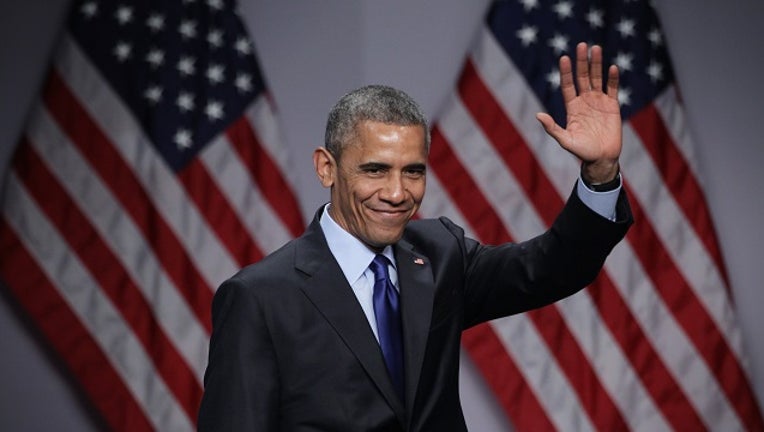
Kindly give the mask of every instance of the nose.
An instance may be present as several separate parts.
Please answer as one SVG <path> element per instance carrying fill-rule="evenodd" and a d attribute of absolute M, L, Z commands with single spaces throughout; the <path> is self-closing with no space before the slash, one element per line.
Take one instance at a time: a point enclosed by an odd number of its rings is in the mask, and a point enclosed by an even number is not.
<path fill-rule="evenodd" d="M 405 201 L 405 187 L 402 176 L 398 173 L 394 173 L 387 177 L 386 181 L 379 194 L 380 199 L 393 205 L 398 205 Z"/>

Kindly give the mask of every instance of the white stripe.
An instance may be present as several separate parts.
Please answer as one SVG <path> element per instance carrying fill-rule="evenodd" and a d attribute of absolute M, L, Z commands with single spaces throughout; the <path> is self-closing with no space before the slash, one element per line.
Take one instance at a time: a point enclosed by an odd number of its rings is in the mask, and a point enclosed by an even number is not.
<path fill-rule="evenodd" d="M 148 304 L 152 307 L 154 316 L 194 373 L 200 386 L 205 367 L 208 345 L 208 334 L 195 318 L 184 299 L 179 296 L 177 289 L 158 264 L 156 257 L 140 231 L 134 224 L 78 151 L 60 130 L 45 110 L 39 107 L 32 117 L 28 133 L 30 142 L 61 184 L 90 220 L 102 239 L 109 247 L 141 291 Z"/>
<path fill-rule="evenodd" d="M 186 415 L 153 368 L 150 360 L 140 343 L 124 322 L 118 311 L 103 294 L 95 281 L 76 256 L 72 254 L 67 245 L 23 188 L 15 174 L 10 174 L 7 183 L 7 200 L 16 204 L 3 207 L 10 226 L 67 303 L 72 311 L 93 336 L 103 352 L 113 347 L 121 347 L 120 355 L 109 355 L 110 365 L 121 378 L 154 427 L 160 430 L 193 430 L 193 422 Z"/>
<path fill-rule="evenodd" d="M 691 133 L 686 121 L 683 107 L 677 99 L 676 88 L 672 85 L 662 92 L 659 96 L 655 98 L 653 104 L 656 108 L 672 138 L 677 149 L 687 162 L 693 175 L 701 186 L 704 178 L 700 175 L 701 171 L 698 165 L 697 148 L 692 138 Z"/>
<path fill-rule="evenodd" d="M 241 223 L 247 228 L 252 240 L 256 243 L 264 254 L 272 252 L 292 238 L 287 228 L 260 191 L 259 186 L 253 179 L 247 166 L 243 164 L 237 153 L 226 136 L 220 136 L 199 155 L 200 159 L 210 173 L 221 192 L 235 211 Z"/>
<path fill-rule="evenodd" d="M 503 224 L 519 240 L 528 239 L 545 231 L 546 227 L 525 195 L 517 180 L 503 163 L 501 157 L 469 118 L 465 108 L 456 99 L 451 99 L 440 126 L 455 152 L 501 218 Z M 617 343 L 599 319 L 599 315 L 587 291 L 583 292 L 557 304 L 567 324 L 601 381 L 625 419 L 633 427 L 640 423 L 650 430 L 666 430 L 668 427 L 647 394 Z M 616 384 L 625 385 L 632 393 L 623 392 Z"/>
<path fill-rule="evenodd" d="M 492 327 L 504 346 L 509 356 L 513 358 L 519 370 L 536 395 L 547 416 L 559 431 L 584 431 L 595 430 L 581 405 L 579 398 L 562 372 L 554 361 L 555 356 L 550 352 L 535 328 L 523 314 L 490 322 Z"/>
<path fill-rule="evenodd" d="M 560 195 L 564 196 L 570 185 L 566 179 L 577 175 L 578 167 L 567 168 L 570 164 L 561 157 L 557 144 L 550 144 L 551 139 L 542 135 L 536 140 L 532 139 L 544 132 L 532 114 L 543 109 L 526 85 L 512 85 L 507 82 L 522 80 L 522 76 L 507 59 L 490 34 L 486 31 L 481 39 L 478 59 L 475 63 L 481 77 L 512 120 L 545 170 Z M 703 408 L 709 406 L 709 400 L 716 400 L 720 395 L 707 395 L 709 388 L 719 388 L 715 377 L 709 373 L 705 364 L 700 365 L 706 370 L 697 374 L 706 378 L 690 383 L 683 377 L 687 374 L 686 365 L 681 361 L 698 356 L 697 352 L 683 333 L 676 327 L 676 323 L 672 314 L 655 294 L 654 288 L 648 292 L 634 293 L 627 289 L 622 276 L 633 273 L 638 262 L 630 245 L 622 242 L 617 248 L 628 251 L 631 261 L 625 266 L 613 272 L 608 264 L 613 260 L 612 255 L 605 264 L 610 274 L 635 316 L 639 317 L 640 324 L 655 342 L 659 352 L 667 362 L 667 366 L 679 377 L 677 381 L 696 406 L 698 413 L 708 421 L 710 416 Z M 663 311 L 661 323 L 671 323 L 671 332 L 657 324 L 652 311 Z M 694 387 L 699 383 L 705 387 L 706 391 L 698 392 Z M 628 169 L 628 172 L 637 173 L 640 171 Z M 643 278 L 648 276 L 639 269 Z M 671 334 L 675 337 L 667 338 L 666 334 Z"/>
<path fill-rule="evenodd" d="M 257 99 L 245 112 L 244 114 L 252 126 L 257 138 L 263 149 L 271 158 L 282 173 L 289 173 L 294 172 L 293 160 L 288 147 L 284 145 L 285 142 L 280 125 L 279 119 L 275 114 L 273 107 L 267 93 L 263 93 Z M 295 176 L 285 175 L 283 177 L 293 193 L 297 190 L 294 180 Z"/>
<path fill-rule="evenodd" d="M 62 55 L 58 57 L 56 67 L 59 72 L 90 116 L 101 128 L 141 183 L 153 204 L 165 221 L 174 231 L 175 235 L 211 290 L 215 288 L 238 269 L 237 264 L 210 229 L 196 207 L 161 156 L 157 154 L 147 138 L 143 135 L 141 127 L 110 86 L 104 83 L 100 75 L 84 56 L 74 41 L 66 36 L 61 43 Z"/>

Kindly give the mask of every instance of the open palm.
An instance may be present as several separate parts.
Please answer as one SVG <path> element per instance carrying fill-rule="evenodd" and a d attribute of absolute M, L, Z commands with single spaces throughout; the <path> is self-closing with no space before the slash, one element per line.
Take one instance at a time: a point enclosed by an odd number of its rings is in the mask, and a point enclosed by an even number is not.
<path fill-rule="evenodd" d="M 567 125 L 564 129 L 556 123 L 551 116 L 545 113 L 538 113 L 537 117 L 547 132 L 564 148 L 582 161 L 582 174 L 585 180 L 591 183 L 604 183 L 613 179 L 618 174 L 618 160 L 621 150 L 622 142 L 621 119 L 618 101 L 618 69 L 613 65 L 608 69 L 606 90 L 603 91 L 602 49 L 596 45 L 591 48 L 591 62 L 588 57 L 588 46 L 584 43 L 579 43 L 576 48 L 576 68 L 575 81 L 578 88 L 578 93 L 574 82 L 571 59 L 564 55 L 560 60 L 560 84 L 567 115 Z"/>

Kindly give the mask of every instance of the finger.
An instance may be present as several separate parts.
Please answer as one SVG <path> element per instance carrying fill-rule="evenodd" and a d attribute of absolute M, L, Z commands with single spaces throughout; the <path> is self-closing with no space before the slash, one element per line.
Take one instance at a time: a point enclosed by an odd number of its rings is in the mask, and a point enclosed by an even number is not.
<path fill-rule="evenodd" d="M 619 71 L 616 65 L 611 65 L 608 70 L 607 92 L 608 96 L 614 99 L 618 100 Z"/>
<path fill-rule="evenodd" d="M 571 59 L 567 56 L 562 56 L 559 61 L 560 85 L 564 103 L 567 104 L 576 97 L 576 90 L 573 83 L 573 77 Z"/>
<path fill-rule="evenodd" d="M 592 87 L 589 74 L 589 64 L 587 44 L 581 41 L 576 47 L 576 79 L 579 93 L 582 93 L 590 91 Z"/>
<path fill-rule="evenodd" d="M 603 89 L 602 72 L 603 72 L 602 65 L 602 48 L 596 44 L 591 47 L 591 64 L 590 68 L 591 82 L 591 86 L 593 90 L 602 91 Z"/>

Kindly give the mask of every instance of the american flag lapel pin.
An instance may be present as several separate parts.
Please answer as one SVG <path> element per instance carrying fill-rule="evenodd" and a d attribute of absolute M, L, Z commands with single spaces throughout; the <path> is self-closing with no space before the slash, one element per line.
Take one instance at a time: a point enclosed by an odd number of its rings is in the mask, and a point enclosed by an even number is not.
<path fill-rule="evenodd" d="M 424 265 L 424 263 L 423 259 L 419 258 L 415 258 L 414 261 L 415 264 L 420 265 Z"/>

